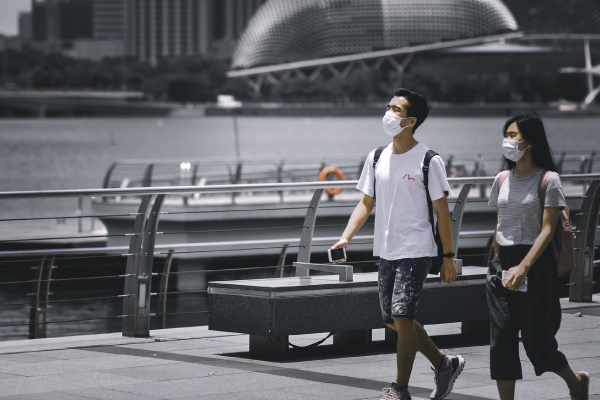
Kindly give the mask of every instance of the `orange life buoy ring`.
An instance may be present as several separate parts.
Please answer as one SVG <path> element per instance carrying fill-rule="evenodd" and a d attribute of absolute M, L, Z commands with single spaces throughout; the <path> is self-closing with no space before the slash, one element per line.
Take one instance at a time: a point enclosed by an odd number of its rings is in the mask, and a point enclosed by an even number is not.
<path fill-rule="evenodd" d="M 324 181 L 328 175 L 332 173 L 336 175 L 339 179 L 340 180 L 344 180 L 344 176 L 340 169 L 336 167 L 330 166 L 323 168 L 319 175 L 319 181 Z M 338 194 L 343 190 L 342 188 L 332 189 L 329 188 L 325 190 L 328 195 L 332 196 Z"/>

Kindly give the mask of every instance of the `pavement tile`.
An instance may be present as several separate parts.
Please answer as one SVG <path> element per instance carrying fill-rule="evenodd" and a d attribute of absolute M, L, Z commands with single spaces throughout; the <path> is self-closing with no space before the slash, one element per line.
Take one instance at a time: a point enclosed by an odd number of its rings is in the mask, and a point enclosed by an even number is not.
<path fill-rule="evenodd" d="M 330 383 L 313 383 L 281 389 L 282 391 L 290 393 L 313 396 L 315 398 L 337 400 L 349 400 L 362 399 L 381 395 L 381 390 L 372 390 L 349 387 Z"/>
<path fill-rule="evenodd" d="M 12 374 L 0 373 L 0 381 L 7 379 L 13 379 L 22 377 L 22 376 L 14 374 Z"/>
<path fill-rule="evenodd" d="M 233 375 L 248 372 L 235 369 L 225 368 L 208 365 L 185 363 L 170 363 L 170 364 L 147 366 L 142 367 L 105 370 L 102 372 L 106 373 L 156 381 L 174 380 L 179 379 L 196 378 L 217 375 Z"/>
<path fill-rule="evenodd" d="M 316 397 L 303 394 L 285 392 L 281 390 L 260 390 L 248 392 L 250 391 L 235 393 L 229 393 L 227 396 L 227 400 L 312 400 L 323 399 L 326 397 Z M 181 398 L 187 400 L 223 400 L 223 396 L 220 394 L 214 394 L 210 395 L 203 395 Z"/>
<path fill-rule="evenodd" d="M 3 360 L 11 361 L 14 363 L 38 363 L 50 361 L 54 361 L 57 359 L 49 357 L 45 357 L 42 353 L 18 353 L 16 354 L 4 354 L 0 355 L 0 362 L 5 361 Z"/>
<path fill-rule="evenodd" d="M 83 350 L 73 349 L 64 349 L 62 350 L 56 350 L 44 351 L 36 353 L 48 358 L 67 360 L 100 357 L 103 355 L 101 354 Z"/>
<path fill-rule="evenodd" d="M 117 385 L 110 387 L 115 390 L 142 395 L 157 396 L 161 398 L 170 399 L 197 396 L 201 393 L 202 395 L 215 394 L 220 394 L 224 397 L 230 393 L 234 393 L 251 390 L 262 390 L 287 387 L 306 383 L 306 381 L 285 377 L 281 377 L 258 373 L 238 374 L 234 380 L 229 376 L 217 376 L 156 382 L 149 382 L 141 384 Z"/>
<path fill-rule="evenodd" d="M 87 397 L 70 394 L 66 393 L 56 392 L 43 392 L 45 393 L 30 394 L 10 396 L 0 397 L 4 400 L 90 400 L 92 397 Z"/>
<path fill-rule="evenodd" d="M 108 356 L 104 355 L 103 357 L 98 357 L 82 359 L 61 360 L 53 359 L 49 361 L 37 363 L 24 363 L 15 365 L 5 366 L 0 365 L 0 372 L 25 376 L 36 376 L 64 374 L 79 372 L 86 372 L 110 369 L 115 369 L 115 367 L 136 367 L 148 365 L 164 364 L 174 362 L 167 360 L 117 355 L 112 355 Z"/>
<path fill-rule="evenodd" d="M 159 397 L 141 396 L 130 393 L 127 393 L 113 390 L 106 388 L 97 387 L 95 388 L 88 388 L 71 390 L 59 392 L 63 394 L 68 394 L 90 398 L 97 400 L 156 400 L 160 399 Z"/>
<path fill-rule="evenodd" d="M 124 384 L 135 384 L 144 382 L 143 380 L 127 377 L 118 376 L 96 372 L 85 372 L 83 373 L 72 373 L 64 375 L 51 375 L 10 379 L 2 381 L 2 396 L 19 395 L 26 395 L 75 389 L 97 387 L 105 387 Z"/>

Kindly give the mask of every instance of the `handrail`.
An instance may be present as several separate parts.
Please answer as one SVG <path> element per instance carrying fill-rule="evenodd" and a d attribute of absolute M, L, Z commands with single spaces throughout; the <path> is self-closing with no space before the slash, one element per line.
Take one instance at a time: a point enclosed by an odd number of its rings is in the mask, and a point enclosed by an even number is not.
<path fill-rule="evenodd" d="M 123 196 L 200 193 L 222 193 L 245 192 L 296 190 L 321 189 L 336 187 L 343 188 L 353 188 L 358 184 L 358 180 L 332 181 L 289 183 L 270 183 L 248 184 L 222 185 L 194 186 L 152 187 L 128 188 L 100 189 L 57 190 L 0 192 L 0 200 L 16 198 L 48 198 L 75 197 L 79 196 L 88 197 L 113 196 L 119 195 Z M 495 176 L 486 177 L 471 177 L 447 178 L 450 185 L 462 184 L 488 184 L 493 183 Z M 600 173 L 592 173 L 588 174 L 571 174 L 561 175 L 561 181 L 575 181 L 579 182 L 600 179 Z"/>
<path fill-rule="evenodd" d="M 163 254 L 171 257 L 175 254 L 236 250 L 271 249 L 291 245 L 299 250 L 298 262 L 310 262 L 310 245 L 331 245 L 338 237 L 313 237 L 313 230 L 322 191 L 326 188 L 355 188 L 357 180 L 345 181 L 304 182 L 294 183 L 272 183 L 198 186 L 63 190 L 15 192 L 0 192 L 0 200 L 19 198 L 43 198 L 121 196 L 139 196 L 138 210 L 129 214 L 135 219 L 130 232 L 124 236 L 131 236 L 129 247 L 124 246 L 78 249 L 53 249 L 0 252 L 0 257 L 21 257 L 25 255 L 40 256 L 36 274 L 36 307 L 32 308 L 30 337 L 45 337 L 45 327 L 48 322 L 46 317 L 55 258 L 62 255 L 84 254 L 105 257 L 127 256 L 126 274 L 118 276 L 124 278 L 123 303 L 123 334 L 127 336 L 146 337 L 149 333 L 150 317 L 163 314 L 150 312 L 151 296 L 158 294 L 151 292 L 152 277 L 159 274 L 152 272 L 154 255 Z M 300 237 L 259 240 L 246 240 L 215 242 L 168 244 L 155 245 L 157 230 L 161 209 L 165 196 L 170 194 L 179 195 L 193 193 L 223 193 L 305 191 L 313 190 L 312 200 L 308 206 Z M 571 277 L 570 297 L 586 302 L 591 294 L 593 279 L 595 241 L 600 203 L 600 173 L 586 174 L 566 174 L 561 176 L 562 181 L 580 183 L 592 181 L 583 200 L 582 211 L 577 214 L 576 271 Z M 469 201 L 469 192 L 474 185 L 489 185 L 495 180 L 495 176 L 452 178 L 448 180 L 451 185 L 463 185 L 452 215 L 452 231 L 456 252 L 459 238 L 477 238 L 490 237 L 494 231 L 482 231 L 462 232 L 461 227 L 464 204 Z M 364 244 L 373 239 L 373 235 L 355 236 L 356 241 L 362 240 Z M 161 300 L 164 309 L 167 289 L 159 291 L 165 297 Z M 194 251 L 180 251 L 187 248 Z"/>

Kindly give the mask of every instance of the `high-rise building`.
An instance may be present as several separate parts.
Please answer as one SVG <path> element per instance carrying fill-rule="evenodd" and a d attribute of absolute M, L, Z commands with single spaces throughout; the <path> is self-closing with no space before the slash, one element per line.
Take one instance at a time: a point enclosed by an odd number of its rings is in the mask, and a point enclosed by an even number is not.
<path fill-rule="evenodd" d="M 18 18 L 18 36 L 21 40 L 26 41 L 31 40 L 32 36 L 32 16 L 31 12 L 20 12 Z"/>
<path fill-rule="evenodd" d="M 128 54 L 155 64 L 159 59 L 204 54 L 215 54 L 219 56 L 230 56 L 236 41 L 254 13 L 266 0 L 127 0 L 125 9 L 126 41 L 126 50 Z"/>
<path fill-rule="evenodd" d="M 125 36 L 125 0 L 93 0 L 93 36 L 95 40 L 124 40 Z"/>
<path fill-rule="evenodd" d="M 51 41 L 67 41 L 81 39 L 92 39 L 92 0 L 32 0 L 32 34 L 33 40 L 42 42 Z"/>

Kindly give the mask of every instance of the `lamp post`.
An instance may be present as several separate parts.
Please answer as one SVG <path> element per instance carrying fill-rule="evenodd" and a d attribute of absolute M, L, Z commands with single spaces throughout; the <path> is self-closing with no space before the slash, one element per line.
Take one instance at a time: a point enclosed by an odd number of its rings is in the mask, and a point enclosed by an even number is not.
<path fill-rule="evenodd" d="M 218 107 L 230 109 L 233 120 L 234 135 L 234 139 L 235 151 L 237 159 L 240 159 L 241 154 L 240 150 L 239 137 L 239 133 L 237 117 L 240 112 L 241 112 L 242 102 L 235 100 L 235 97 L 230 95 L 218 95 L 217 102 Z"/>

